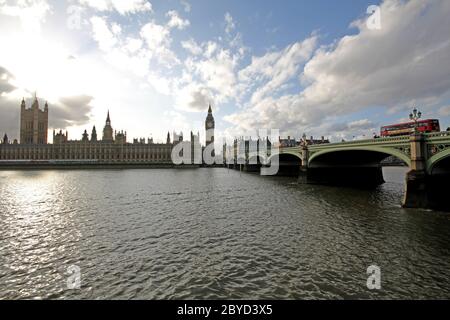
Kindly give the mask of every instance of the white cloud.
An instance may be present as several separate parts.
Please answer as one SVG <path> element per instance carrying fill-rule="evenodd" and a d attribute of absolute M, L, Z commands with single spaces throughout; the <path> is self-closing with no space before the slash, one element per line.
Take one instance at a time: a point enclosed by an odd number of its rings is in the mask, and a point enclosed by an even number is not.
<path fill-rule="evenodd" d="M 195 40 L 191 38 L 190 40 L 184 41 L 181 42 L 182 47 L 194 55 L 200 55 L 203 51 L 203 49 L 199 46 Z"/>
<path fill-rule="evenodd" d="M 228 35 L 229 34 L 235 29 L 235 24 L 233 19 L 230 13 L 228 12 L 226 12 L 225 15 L 225 24 L 226 22 L 225 31 Z"/>
<path fill-rule="evenodd" d="M 151 12 L 152 11 L 152 7 L 151 3 L 145 0 L 112 0 L 112 3 L 115 9 L 122 15 L 130 13 L 142 12 L 147 11 Z"/>
<path fill-rule="evenodd" d="M 11 2 L 3 0 L 5 1 L 0 1 L 0 14 L 16 17 L 20 19 L 23 30 L 28 33 L 35 33 L 40 31 L 42 23 L 45 22 L 47 15 L 51 13 L 52 9 L 46 0 L 30 0 L 14 1 L 13 4 L 8 4 Z"/>
<path fill-rule="evenodd" d="M 179 90 L 176 100 L 176 105 L 178 109 L 188 111 L 205 111 L 209 103 L 214 102 L 214 96 L 210 89 L 206 86 L 196 82 L 191 82 Z"/>
<path fill-rule="evenodd" d="M 170 30 L 166 27 L 162 25 L 157 24 L 153 22 L 149 22 L 141 28 L 140 34 L 147 44 L 148 48 L 151 52 L 154 59 L 160 64 L 168 68 L 170 68 L 179 63 L 179 61 L 175 53 L 170 49 L 170 45 L 172 40 L 170 34 Z"/>
<path fill-rule="evenodd" d="M 163 25 L 159 25 L 155 23 L 151 22 L 144 25 L 141 29 L 140 35 L 145 39 L 147 44 L 150 49 L 155 50 L 159 47 L 168 45 L 170 41 L 170 36 L 169 38 L 170 33 L 168 29 L 166 29 Z"/>
<path fill-rule="evenodd" d="M 191 10 L 191 4 L 186 0 L 181 0 L 180 3 L 181 3 L 183 7 L 185 12 L 189 13 Z"/>
<path fill-rule="evenodd" d="M 176 28 L 181 30 L 184 29 L 190 25 L 190 21 L 186 19 L 182 19 L 178 14 L 176 11 L 172 10 L 168 12 L 167 12 L 166 16 L 170 18 L 170 19 L 167 25 L 170 28 Z"/>
<path fill-rule="evenodd" d="M 204 52 L 205 57 L 210 58 L 216 51 L 218 47 L 218 44 L 216 42 L 212 41 L 209 41 L 204 45 L 205 49 L 205 54 Z"/>
<path fill-rule="evenodd" d="M 139 13 L 140 12 L 152 12 L 152 5 L 149 1 L 143 0 L 79 0 L 80 4 L 94 9 L 100 11 L 110 11 L 115 10 L 122 15 Z"/>
<path fill-rule="evenodd" d="M 236 79 L 234 70 L 237 65 L 237 61 L 229 50 L 221 49 L 214 58 L 209 59 L 197 62 L 195 66 L 195 69 L 205 83 L 211 88 L 218 92 L 222 97 L 230 97 L 235 95 L 235 89 Z"/>
<path fill-rule="evenodd" d="M 261 57 L 253 57 L 251 64 L 239 73 L 239 77 L 241 81 L 254 89 L 251 101 L 253 104 L 257 103 L 267 95 L 274 95 L 285 88 L 286 83 L 294 77 L 298 76 L 300 68 L 311 56 L 317 44 L 317 37 L 313 36 L 301 42 L 298 42 L 288 46 L 283 50 L 276 52 L 271 52 Z M 256 83 L 257 87 L 253 88 Z"/>
<path fill-rule="evenodd" d="M 90 19 L 92 26 L 93 37 L 95 41 L 96 40 L 98 44 L 100 49 L 106 52 L 111 50 L 117 43 L 117 40 L 114 34 L 110 29 L 105 19 L 101 17 L 95 16 Z"/>
<path fill-rule="evenodd" d="M 159 75 L 154 74 L 150 74 L 147 79 L 150 85 L 156 90 L 160 93 L 166 95 L 170 95 L 171 93 L 171 82 L 170 80 Z"/>

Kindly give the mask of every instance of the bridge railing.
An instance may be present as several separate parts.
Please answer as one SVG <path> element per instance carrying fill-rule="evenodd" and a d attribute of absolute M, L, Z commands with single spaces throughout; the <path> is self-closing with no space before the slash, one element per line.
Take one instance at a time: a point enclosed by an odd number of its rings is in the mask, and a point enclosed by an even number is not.
<path fill-rule="evenodd" d="M 396 143 L 404 143 L 410 141 L 410 135 L 404 135 L 406 136 L 389 137 L 369 139 L 360 140 L 356 140 L 326 144 L 314 145 L 308 146 L 309 149 L 320 149 L 330 147 L 354 145 L 367 144 L 371 144 Z M 444 131 L 442 132 L 438 132 L 428 133 L 424 133 L 425 139 L 442 138 L 446 138 L 450 137 L 450 131 Z"/>
<path fill-rule="evenodd" d="M 405 143 L 409 141 L 410 137 L 408 136 L 397 136 L 399 137 L 394 137 L 376 138 L 372 139 L 356 140 L 341 142 L 331 143 L 327 144 L 313 145 L 308 146 L 308 149 L 321 149 L 329 147 L 343 146 L 356 145 L 373 144 L 396 143 Z"/>
<path fill-rule="evenodd" d="M 328 143 L 324 144 L 310 145 L 308 147 L 309 150 L 332 148 L 341 146 L 364 145 L 371 144 L 369 145 L 387 144 L 404 144 L 409 143 L 410 137 L 409 135 L 403 135 L 405 136 L 388 137 L 358 140 L 347 141 L 343 142 Z M 441 132 L 425 133 L 424 135 L 426 140 L 432 140 L 436 139 L 441 140 L 446 139 L 444 140 L 450 139 L 450 131 L 443 131 Z M 280 147 L 279 151 L 282 152 L 293 151 L 297 151 L 303 147 L 300 146 L 293 147 Z M 270 157 L 271 153 L 268 152 L 267 156 Z"/>
<path fill-rule="evenodd" d="M 426 138 L 443 137 L 450 137 L 450 131 L 443 131 L 441 132 L 436 132 L 424 134 L 428 137 Z"/>

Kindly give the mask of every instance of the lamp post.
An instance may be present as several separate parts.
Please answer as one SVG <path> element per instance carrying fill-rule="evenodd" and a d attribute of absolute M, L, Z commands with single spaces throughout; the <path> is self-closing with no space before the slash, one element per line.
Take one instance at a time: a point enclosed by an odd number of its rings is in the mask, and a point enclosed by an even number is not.
<path fill-rule="evenodd" d="M 418 124 L 418 120 L 421 118 L 422 114 L 421 112 L 416 109 L 418 108 L 414 108 L 412 112 L 409 116 L 410 120 L 414 121 L 414 133 L 417 133 Z"/>

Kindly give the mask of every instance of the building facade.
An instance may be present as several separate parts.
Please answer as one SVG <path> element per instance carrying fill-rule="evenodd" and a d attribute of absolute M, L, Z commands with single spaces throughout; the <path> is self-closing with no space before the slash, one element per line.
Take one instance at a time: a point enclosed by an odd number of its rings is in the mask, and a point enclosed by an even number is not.
<path fill-rule="evenodd" d="M 48 105 L 46 104 L 45 111 L 41 111 L 36 98 L 31 109 L 26 110 L 24 100 L 21 109 L 21 141 L 10 142 L 6 134 L 0 144 L 0 161 L 51 161 L 62 162 L 67 161 L 105 163 L 125 163 L 172 164 L 172 152 L 173 146 L 183 141 L 183 135 L 174 135 L 174 141 L 170 140 L 170 133 L 168 133 L 165 143 L 154 143 L 152 139 L 133 139 L 132 143 L 127 142 L 127 134 L 123 131 L 113 131 L 109 110 L 104 127 L 102 140 L 98 140 L 95 125 L 92 129 L 90 136 L 86 129 L 79 140 L 69 140 L 68 132 L 58 131 L 53 131 L 53 144 L 48 144 L 46 132 L 48 125 Z M 191 134 L 191 145 L 198 148 L 199 143 L 199 135 Z"/>
<path fill-rule="evenodd" d="M 39 109 L 39 103 L 37 98 L 35 95 L 31 108 L 27 109 L 25 101 L 23 98 L 21 105 L 20 120 L 20 144 L 38 144 L 40 145 L 47 144 L 48 124 L 48 104 L 46 101 L 44 110 Z"/>

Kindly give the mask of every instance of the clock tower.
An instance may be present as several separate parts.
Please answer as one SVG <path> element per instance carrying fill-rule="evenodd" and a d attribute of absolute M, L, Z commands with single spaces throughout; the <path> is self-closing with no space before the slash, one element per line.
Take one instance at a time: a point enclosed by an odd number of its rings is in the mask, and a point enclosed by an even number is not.
<path fill-rule="evenodd" d="M 213 149 L 211 153 L 213 157 L 215 156 L 214 149 L 214 136 L 215 122 L 212 113 L 211 105 L 209 105 L 208 114 L 205 121 L 206 139 L 206 147 L 207 147 L 212 144 L 213 145 Z"/>

